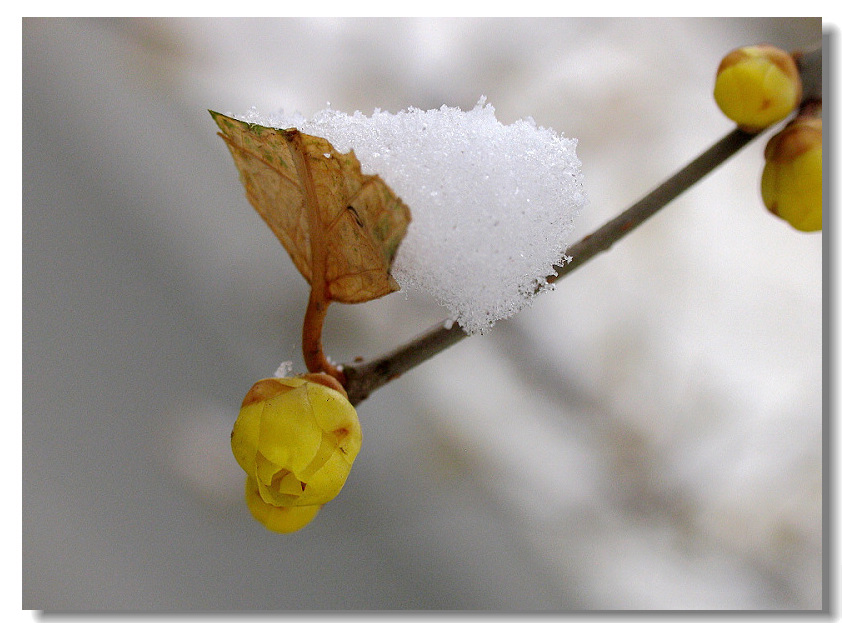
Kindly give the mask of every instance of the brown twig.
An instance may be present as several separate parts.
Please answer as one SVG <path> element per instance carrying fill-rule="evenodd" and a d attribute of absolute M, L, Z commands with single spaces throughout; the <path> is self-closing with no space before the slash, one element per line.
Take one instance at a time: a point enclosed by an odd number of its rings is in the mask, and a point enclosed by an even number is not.
<path fill-rule="evenodd" d="M 443 322 L 396 349 L 374 360 L 358 365 L 347 365 L 342 368 L 346 378 L 345 386 L 350 402 L 355 405 L 367 398 L 371 392 L 454 344 L 468 335 L 455 324 Z"/>
<path fill-rule="evenodd" d="M 552 283 L 560 279 L 594 256 L 609 249 L 614 243 L 632 231 L 638 226 L 750 142 L 757 135 L 735 129 L 658 187 L 618 216 L 567 249 L 565 253 L 573 259 L 562 266 L 553 266 L 557 274 L 548 278 L 548 282 Z"/>
<path fill-rule="evenodd" d="M 758 135 L 735 129 L 647 195 L 618 216 L 567 249 L 566 254 L 573 259 L 562 266 L 553 266 L 557 274 L 548 278 L 549 283 L 556 282 L 595 256 L 605 251 L 694 184 L 744 147 Z M 356 405 L 367 397 L 370 393 L 467 336 L 460 328 L 448 322 L 443 322 L 398 348 L 375 359 L 358 365 L 346 365 L 342 368 L 346 378 L 345 387 L 351 403 Z M 821 75 L 821 47 L 797 56 L 801 74 L 811 74 L 804 82 L 810 86 L 809 95 L 821 98 L 821 77 L 816 83 L 815 72 Z"/>
<path fill-rule="evenodd" d="M 567 249 L 566 253 L 573 259 L 562 266 L 553 266 L 557 274 L 548 278 L 548 283 L 556 282 L 596 255 L 607 250 L 615 243 L 750 142 L 756 135 L 735 129 L 654 190 L 621 214 Z M 363 400 L 373 391 L 467 336 L 461 329 L 444 321 L 408 343 L 374 360 L 357 365 L 347 365 L 342 368 L 346 378 L 345 388 L 352 404 L 357 404 Z"/>
<path fill-rule="evenodd" d="M 802 81 L 802 97 L 805 102 L 812 100 L 822 100 L 822 84 L 823 80 L 822 63 L 822 46 L 820 45 L 803 51 L 793 53 L 793 57 L 796 61 Z"/>

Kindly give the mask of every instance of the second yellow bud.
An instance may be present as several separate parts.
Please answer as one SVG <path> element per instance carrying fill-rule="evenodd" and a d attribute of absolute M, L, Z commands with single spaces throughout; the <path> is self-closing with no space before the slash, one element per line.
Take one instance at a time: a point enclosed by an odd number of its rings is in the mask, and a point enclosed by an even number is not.
<path fill-rule="evenodd" d="M 761 179 L 761 192 L 764 203 L 769 211 L 785 220 L 800 231 L 817 231 L 822 229 L 822 119 L 799 117 L 770 139 L 765 151 L 766 162 Z"/>

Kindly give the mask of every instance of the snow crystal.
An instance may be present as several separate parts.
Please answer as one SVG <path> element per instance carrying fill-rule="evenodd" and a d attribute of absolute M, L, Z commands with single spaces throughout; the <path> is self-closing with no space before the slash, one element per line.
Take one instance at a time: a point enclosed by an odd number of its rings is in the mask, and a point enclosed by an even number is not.
<path fill-rule="evenodd" d="M 494 108 L 482 98 L 470 112 L 446 106 L 428 112 L 413 108 L 393 114 L 376 109 L 370 117 L 358 112 L 350 115 L 327 108 L 308 120 L 299 115 L 262 117 L 253 109 L 240 119 L 273 127 L 292 128 L 328 139 L 339 152 L 355 151 L 365 173 L 378 173 L 411 209 L 412 221 L 392 267 L 392 274 L 403 289 L 427 291 L 448 310 L 451 318 L 469 333 L 481 332 L 526 307 L 537 293 L 547 288 L 546 277 L 554 274 L 553 265 L 562 265 L 575 218 L 586 202 L 580 162 L 576 155 L 577 141 L 535 124 L 531 118 L 505 126 L 496 119 Z"/>
<path fill-rule="evenodd" d="M 292 361 L 283 361 L 279 366 L 274 373 L 273 377 L 280 378 L 286 378 L 291 376 L 293 368 L 293 364 Z"/>

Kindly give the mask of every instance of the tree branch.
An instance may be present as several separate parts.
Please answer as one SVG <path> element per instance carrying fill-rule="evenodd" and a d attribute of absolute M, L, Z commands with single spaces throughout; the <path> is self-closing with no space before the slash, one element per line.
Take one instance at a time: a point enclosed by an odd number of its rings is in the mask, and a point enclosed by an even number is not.
<path fill-rule="evenodd" d="M 573 259 L 562 266 L 554 266 L 557 275 L 549 277 L 546 281 L 553 283 L 565 276 L 594 256 L 609 249 L 614 243 L 632 231 L 638 226 L 750 142 L 758 135 L 735 129 L 700 155 L 686 166 L 621 214 L 567 249 L 565 253 Z"/>
<path fill-rule="evenodd" d="M 409 342 L 374 360 L 358 365 L 344 365 L 343 370 L 346 380 L 345 388 L 351 403 L 355 405 L 367 398 L 370 393 L 464 338 L 468 336 L 456 323 L 442 322 Z"/>
<path fill-rule="evenodd" d="M 651 192 L 618 216 L 567 249 L 566 253 L 573 259 L 563 265 L 553 267 L 557 274 L 547 278 L 549 283 L 556 282 L 595 256 L 605 251 L 670 202 L 736 153 L 761 133 L 751 134 L 736 128 Z M 351 403 L 355 405 L 368 397 L 370 393 L 467 336 L 458 326 L 449 322 L 443 322 L 396 349 L 373 360 L 357 365 L 344 364 L 343 369 L 346 379 L 345 387 Z M 799 67 L 809 88 L 808 94 L 821 99 L 821 46 L 798 56 Z M 816 82 L 816 70 L 819 76 Z"/>
<path fill-rule="evenodd" d="M 548 282 L 554 283 L 600 253 L 605 251 L 670 202 L 676 197 L 741 149 L 757 136 L 735 129 L 650 193 L 618 216 L 567 249 L 566 253 L 573 259 L 562 266 L 553 266 L 557 274 L 548 278 Z M 396 349 L 371 361 L 356 365 L 346 365 L 342 367 L 346 378 L 345 388 L 352 404 L 357 404 L 363 400 L 373 391 L 464 338 L 468 335 L 458 327 L 449 322 L 443 322 Z"/>

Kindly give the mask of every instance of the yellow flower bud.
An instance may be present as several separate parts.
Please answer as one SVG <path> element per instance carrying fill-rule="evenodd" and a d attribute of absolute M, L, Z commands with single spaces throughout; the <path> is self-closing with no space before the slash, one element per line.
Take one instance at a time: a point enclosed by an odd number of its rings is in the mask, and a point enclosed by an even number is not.
<path fill-rule="evenodd" d="M 802 83 L 795 61 L 789 53 L 769 45 L 758 45 L 736 49 L 724 57 L 718 69 L 714 90 L 714 97 L 722 112 L 746 132 L 757 132 L 787 117 L 799 105 L 802 95 Z"/>
<path fill-rule="evenodd" d="M 358 418 L 343 389 L 333 378 L 322 374 L 308 374 L 300 377 L 264 379 L 256 383 L 246 395 L 231 434 L 231 445 L 234 456 L 247 475 L 246 498 L 252 514 L 269 529 L 280 532 L 291 532 L 304 526 L 315 516 L 321 506 L 335 497 L 343 487 L 361 446 L 362 435 Z"/>
<path fill-rule="evenodd" d="M 761 192 L 764 203 L 769 211 L 787 221 L 795 228 L 802 231 L 817 231 L 822 229 L 822 119 L 816 118 L 798 117 L 779 133 L 771 138 L 765 150 L 766 161 L 761 180 Z"/>

